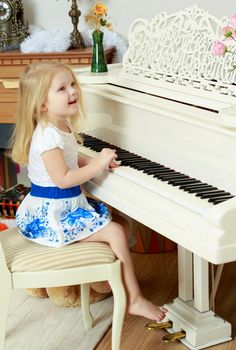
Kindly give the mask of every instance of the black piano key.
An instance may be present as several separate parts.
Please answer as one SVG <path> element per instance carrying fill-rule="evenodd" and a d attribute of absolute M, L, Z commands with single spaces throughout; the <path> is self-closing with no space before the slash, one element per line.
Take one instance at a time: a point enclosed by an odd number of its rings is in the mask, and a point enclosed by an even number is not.
<path fill-rule="evenodd" d="M 131 158 L 133 159 L 121 160 L 124 162 L 128 164 L 133 167 L 140 165 L 142 165 L 146 164 L 146 161 L 137 159 L 135 159 Z"/>
<path fill-rule="evenodd" d="M 169 168 L 160 168 L 155 170 L 154 168 L 153 174 L 152 172 L 153 177 L 157 177 L 161 175 L 167 173 L 165 172 L 174 173 L 175 171 Z"/>
<path fill-rule="evenodd" d="M 99 144 L 105 148 L 113 148 L 115 147 L 111 144 L 106 142 L 101 142 L 101 144 Z"/>
<path fill-rule="evenodd" d="M 210 191 L 203 193 L 199 194 L 199 192 L 196 196 L 201 198 L 204 199 L 212 198 L 220 196 L 224 196 L 229 194 L 231 194 L 222 190 L 220 191 L 221 190 L 217 190 L 215 191 Z"/>
<path fill-rule="evenodd" d="M 115 146 L 115 147 L 120 154 L 131 153 L 129 151 L 123 150 L 124 149 L 117 147 L 119 146 Z"/>
<path fill-rule="evenodd" d="M 188 177 L 185 179 L 177 180 L 179 179 L 170 180 L 169 179 L 168 184 L 170 184 L 174 186 L 179 186 L 185 184 L 201 183 L 200 182 L 200 181 L 193 178 L 193 179 Z"/>
<path fill-rule="evenodd" d="M 84 142 L 83 143 L 87 145 L 92 145 L 101 144 L 102 142 L 105 143 L 107 143 L 101 140 L 99 142 L 98 140 L 94 140 L 90 139 L 92 140 L 84 140 Z"/>
<path fill-rule="evenodd" d="M 141 163 L 143 162 L 136 164 L 133 165 L 133 166 L 135 169 L 140 170 L 145 170 L 148 163 L 147 162 Z"/>
<path fill-rule="evenodd" d="M 85 143 L 87 141 L 96 142 L 102 142 L 103 140 L 93 136 L 89 135 L 87 135 L 83 134 L 82 137 Z"/>
<path fill-rule="evenodd" d="M 120 156 L 116 157 L 120 160 L 125 162 L 126 161 L 134 161 L 132 162 L 136 161 L 140 161 L 140 158 L 139 157 L 134 155 L 130 155 L 129 157 L 126 156 L 122 157 L 124 156 L 118 157 Z"/>
<path fill-rule="evenodd" d="M 117 158 L 122 161 L 132 161 L 130 160 L 137 161 L 141 161 L 140 157 L 136 155 L 132 155 L 126 156 L 127 155 L 123 156 L 118 156 Z"/>
<path fill-rule="evenodd" d="M 170 170 L 170 169 L 161 165 L 159 166 L 154 166 L 150 169 L 148 169 L 145 171 L 148 175 L 149 174 L 155 173 L 161 171 L 166 171 Z"/>
<path fill-rule="evenodd" d="M 128 160 L 130 157 L 134 157 L 139 159 L 141 158 L 141 159 L 143 158 L 139 156 L 133 153 L 127 152 L 124 153 L 118 152 L 117 155 L 122 158 L 125 159 L 127 158 Z"/>
<path fill-rule="evenodd" d="M 163 182 L 167 182 L 172 179 L 183 179 L 186 177 L 176 177 L 173 175 L 171 176 L 170 174 L 169 177 L 161 176 L 160 176 L 157 178 Z"/>
<path fill-rule="evenodd" d="M 208 202 L 213 203 L 216 201 L 217 202 L 219 200 L 227 200 L 233 198 L 234 196 L 230 194 L 230 195 L 216 197 L 208 199 Z"/>
<path fill-rule="evenodd" d="M 127 161 L 129 160 L 125 161 L 122 160 L 121 163 L 122 167 L 123 166 L 131 167 L 132 169 L 132 161 Z"/>
<path fill-rule="evenodd" d="M 182 181 L 181 179 L 181 184 L 184 183 L 189 184 L 194 183 L 197 181 L 195 180 L 189 180 L 187 179 Z M 174 182 L 176 183 L 171 183 L 171 185 L 177 187 L 175 186 L 179 187 L 180 185 L 180 183 L 178 183 Z M 170 184 L 170 181 L 167 183 Z"/>
<path fill-rule="evenodd" d="M 144 169 L 146 170 L 142 171 L 148 175 L 151 175 L 155 173 L 156 170 L 161 169 L 165 169 L 165 167 L 161 165 L 155 165 L 157 166 L 153 166 L 153 167 L 149 169 Z"/>
<path fill-rule="evenodd" d="M 132 167 L 133 168 L 139 171 L 142 171 L 144 169 L 145 165 L 146 164 L 140 163 L 142 164 L 133 164 Z"/>
<path fill-rule="evenodd" d="M 210 184 L 209 187 L 207 186 L 197 191 L 195 195 L 197 197 L 202 197 L 200 196 L 205 195 L 209 193 L 218 193 L 222 190 L 220 190 L 216 187 L 212 187 Z"/>
<path fill-rule="evenodd" d="M 152 161 L 148 161 L 150 162 L 145 165 L 145 170 L 151 170 L 155 167 L 164 167 L 160 165 L 161 164 L 155 163 Z"/>
<path fill-rule="evenodd" d="M 137 165 L 146 164 L 150 162 L 149 160 L 145 159 L 134 159 L 132 163 L 134 166 Z"/>
<path fill-rule="evenodd" d="M 129 167 L 132 163 L 133 165 L 136 160 L 135 158 L 125 159 L 121 159 L 119 158 L 116 160 L 120 161 L 125 165 L 129 165 Z"/>
<path fill-rule="evenodd" d="M 100 146 L 92 148 L 91 147 L 92 150 L 97 152 L 101 152 L 104 147 L 98 147 Z"/>
<path fill-rule="evenodd" d="M 132 166 L 133 164 L 137 164 L 137 163 L 135 158 L 130 158 L 132 159 L 121 159 L 121 163 L 124 165 L 133 167 Z"/>
<path fill-rule="evenodd" d="M 167 181 L 176 179 L 185 179 L 186 177 L 186 175 L 178 174 L 177 175 L 175 171 L 170 173 L 169 172 L 160 174 L 159 179 L 165 181 L 163 180 Z"/>
<path fill-rule="evenodd" d="M 119 150 L 115 153 L 117 153 L 117 157 L 121 159 L 121 158 L 125 159 L 123 158 L 127 158 L 131 155 L 126 153 L 121 153 Z"/>
<path fill-rule="evenodd" d="M 160 175 L 153 177 L 156 179 L 163 181 L 163 182 L 168 181 L 169 181 L 170 178 L 166 179 L 165 178 L 164 176 L 169 176 L 173 173 L 167 172 L 165 173 L 161 173 Z M 173 178 L 173 175 L 172 176 Z"/>
<path fill-rule="evenodd" d="M 106 147 L 108 144 L 104 142 L 100 141 L 101 142 L 90 142 L 86 143 L 87 146 L 92 148 L 95 147 L 100 147 L 101 146 Z"/>
<path fill-rule="evenodd" d="M 95 145 L 91 146 L 92 145 L 88 146 L 85 146 L 92 150 L 96 152 L 101 152 L 102 149 L 106 147 L 99 145 Z"/>
<path fill-rule="evenodd" d="M 163 181 L 168 181 L 172 179 L 179 179 L 186 178 L 186 176 L 182 174 L 175 172 L 173 173 L 168 171 L 165 173 L 166 172 L 160 174 L 162 175 L 159 175 L 159 179 Z"/>
<path fill-rule="evenodd" d="M 93 145 L 97 143 L 97 141 L 95 140 L 85 140 L 84 138 L 83 143 L 83 145 L 87 145 L 85 146 L 90 145 L 92 144 Z"/>
<path fill-rule="evenodd" d="M 196 197 L 202 197 L 202 195 L 205 195 L 209 193 L 214 194 L 223 192 L 217 188 L 215 188 L 210 186 L 209 188 L 207 187 L 203 189 L 200 191 L 196 192 Z"/>
<path fill-rule="evenodd" d="M 210 186 L 212 185 L 207 185 L 205 186 L 201 186 L 194 188 L 188 190 L 189 193 L 193 193 L 193 194 L 195 193 L 202 192 L 206 190 L 212 189 L 216 189 L 217 191 L 217 188 L 215 187 Z"/>
<path fill-rule="evenodd" d="M 141 156 L 136 154 L 132 152 L 126 151 L 122 151 L 124 152 L 119 152 L 120 155 L 124 157 L 135 156 L 139 158 L 143 158 Z"/>
<path fill-rule="evenodd" d="M 212 187 L 212 186 L 206 183 L 202 183 L 202 181 L 200 184 L 198 183 L 188 185 L 188 184 L 186 185 L 184 184 L 180 186 L 180 189 L 186 190 L 197 189 L 209 186 Z"/>
<path fill-rule="evenodd" d="M 231 198 L 227 198 L 227 199 L 221 197 L 220 199 L 215 200 L 212 202 L 210 202 L 214 205 L 216 205 L 224 202 L 230 199 L 236 197 L 232 195 L 232 197 Z"/>
<path fill-rule="evenodd" d="M 145 158 L 141 158 L 143 159 L 136 159 L 138 160 L 135 159 L 134 161 L 134 165 L 139 164 L 137 165 L 143 164 L 147 165 L 145 166 L 154 165 L 151 161 Z"/>
<path fill-rule="evenodd" d="M 158 179 L 162 181 L 168 181 L 169 186 L 179 186 L 179 190 L 185 191 L 204 200 L 207 200 L 211 203 L 215 205 L 234 197 L 232 194 L 196 179 L 169 168 L 159 163 L 156 163 L 152 161 L 130 152 L 119 147 L 113 145 L 107 142 L 86 134 L 82 134 L 84 146 L 94 150 L 94 151 L 99 152 L 104 148 L 108 148 L 115 149 L 117 153 L 117 160 L 120 160 L 122 165 L 131 167 L 143 172 L 144 173 Z"/>
<path fill-rule="evenodd" d="M 94 139 L 88 137 L 84 137 L 83 135 L 83 144 L 90 142 L 98 142 L 96 141 L 98 140 Z"/>
<path fill-rule="evenodd" d="M 158 169 L 166 169 L 162 167 L 153 167 L 155 166 L 150 167 L 149 164 L 144 164 L 146 165 L 143 165 L 141 169 L 139 170 L 141 170 L 145 173 L 153 171 L 155 168 L 155 170 Z"/>
<path fill-rule="evenodd" d="M 177 179 L 181 180 L 183 179 L 187 179 L 186 176 L 177 176 L 173 173 L 171 173 L 167 172 L 167 173 L 160 174 L 158 177 L 158 179 L 164 182 L 167 182 L 171 180 Z"/>
<path fill-rule="evenodd" d="M 148 171 L 152 171 L 155 167 L 154 165 L 150 165 L 150 162 L 146 161 L 145 162 L 141 163 L 143 162 L 139 162 L 138 164 L 134 164 L 134 166 L 137 170 L 138 169 L 142 170 L 146 172 Z M 136 167 L 137 165 L 137 169 Z M 156 169 L 158 169 L 157 167 Z M 163 169 L 162 167 L 161 169 Z"/>
<path fill-rule="evenodd" d="M 178 177 L 187 176 L 179 172 L 175 171 L 174 172 L 173 176 Z M 171 175 L 165 175 L 167 176 L 163 175 L 163 177 L 167 177 L 170 176 L 171 178 Z"/>
<path fill-rule="evenodd" d="M 191 194 L 193 194 L 197 197 L 200 196 L 205 193 L 207 193 L 211 191 L 216 191 L 219 189 L 215 187 L 213 187 L 209 185 L 209 187 L 206 186 L 206 187 L 195 189 L 190 189 L 187 191 L 185 191 Z"/>
<path fill-rule="evenodd" d="M 154 178 L 158 178 L 159 180 L 159 176 L 160 177 L 164 174 L 169 173 L 167 174 L 172 174 L 172 176 L 175 172 L 175 171 L 170 169 L 168 170 L 161 170 L 157 172 L 154 174 L 153 175 Z"/>
<path fill-rule="evenodd" d="M 96 141 L 92 140 L 87 140 L 89 141 L 85 141 L 84 144 L 93 146 L 98 145 L 105 145 L 105 146 L 110 144 L 101 140 L 99 141 L 94 140 Z"/>

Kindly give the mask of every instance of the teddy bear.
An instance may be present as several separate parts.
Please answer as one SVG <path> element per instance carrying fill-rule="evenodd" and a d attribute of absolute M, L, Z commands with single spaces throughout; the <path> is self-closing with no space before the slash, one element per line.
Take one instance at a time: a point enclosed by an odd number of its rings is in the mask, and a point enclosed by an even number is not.
<path fill-rule="evenodd" d="M 59 287 L 41 288 L 34 288 L 26 290 L 28 294 L 35 297 L 44 298 L 49 297 L 52 302 L 57 305 L 63 307 L 80 307 L 81 303 L 80 292 L 80 285 L 74 285 L 70 286 Z M 108 297 L 112 294 L 110 286 L 107 281 L 103 281 L 99 282 L 94 282 L 90 284 L 90 305 L 97 302 L 103 300 Z"/>

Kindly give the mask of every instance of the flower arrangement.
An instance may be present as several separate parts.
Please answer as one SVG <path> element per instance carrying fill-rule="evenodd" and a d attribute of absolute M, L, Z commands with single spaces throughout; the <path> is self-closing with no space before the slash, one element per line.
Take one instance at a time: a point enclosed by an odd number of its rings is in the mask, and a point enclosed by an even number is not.
<path fill-rule="evenodd" d="M 101 27 L 105 27 L 110 30 L 112 30 L 112 26 L 111 22 L 108 22 L 107 17 L 107 7 L 102 3 L 96 3 L 91 9 L 88 15 L 86 16 L 85 17 L 85 21 L 95 26 L 95 31 L 99 32 L 100 30 L 101 32 Z"/>
<path fill-rule="evenodd" d="M 236 42 L 236 14 L 232 15 L 229 19 L 229 24 L 226 26 L 222 28 L 222 34 L 226 42 L 220 41 L 215 41 L 212 47 L 212 54 L 215 56 L 222 56 L 226 54 L 226 53 L 233 54 L 233 56 L 236 52 L 228 48 L 228 44 L 230 47 L 233 42 Z M 236 69 L 236 63 L 232 65 L 232 70 Z"/>

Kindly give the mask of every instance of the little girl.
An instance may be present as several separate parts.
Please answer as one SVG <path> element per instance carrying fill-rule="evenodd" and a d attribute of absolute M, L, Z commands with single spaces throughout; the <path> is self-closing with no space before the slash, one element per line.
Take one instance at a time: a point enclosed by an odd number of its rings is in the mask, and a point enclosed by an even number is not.
<path fill-rule="evenodd" d="M 108 243 L 122 264 L 124 285 L 126 290 L 128 303 L 127 310 L 130 314 L 143 316 L 158 322 L 163 319 L 167 310 L 162 307 L 158 307 L 143 297 L 137 282 L 129 250 L 125 229 L 119 224 L 111 220 L 109 210 L 103 203 L 87 198 L 81 190 L 80 186 L 98 174 L 116 166 L 116 152 L 111 149 L 104 149 L 94 159 L 78 157 L 78 146 L 77 141 L 83 142 L 78 135 L 78 121 L 81 126 L 85 116 L 81 89 L 72 71 L 65 65 L 61 63 L 44 62 L 29 65 L 25 70 L 20 80 L 17 121 L 13 136 L 12 159 L 22 165 L 28 165 L 28 175 L 31 181 L 31 190 L 20 205 L 16 215 L 16 220 L 19 232 L 27 238 L 37 243 L 53 247 L 61 247 L 77 241 L 99 241 Z"/>

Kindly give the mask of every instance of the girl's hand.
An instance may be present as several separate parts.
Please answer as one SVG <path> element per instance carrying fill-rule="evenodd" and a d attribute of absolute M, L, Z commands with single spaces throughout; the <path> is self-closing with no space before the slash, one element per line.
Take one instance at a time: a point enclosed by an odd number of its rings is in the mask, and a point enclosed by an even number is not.
<path fill-rule="evenodd" d="M 119 167 L 120 164 L 118 164 L 120 163 L 115 160 L 112 160 L 109 166 L 110 170 L 111 169 Z"/>
<path fill-rule="evenodd" d="M 94 157 L 93 161 L 96 162 L 101 170 L 107 170 L 111 167 L 115 167 L 115 160 L 117 157 L 116 151 L 108 148 L 103 148 L 99 155 L 95 158 Z"/>

